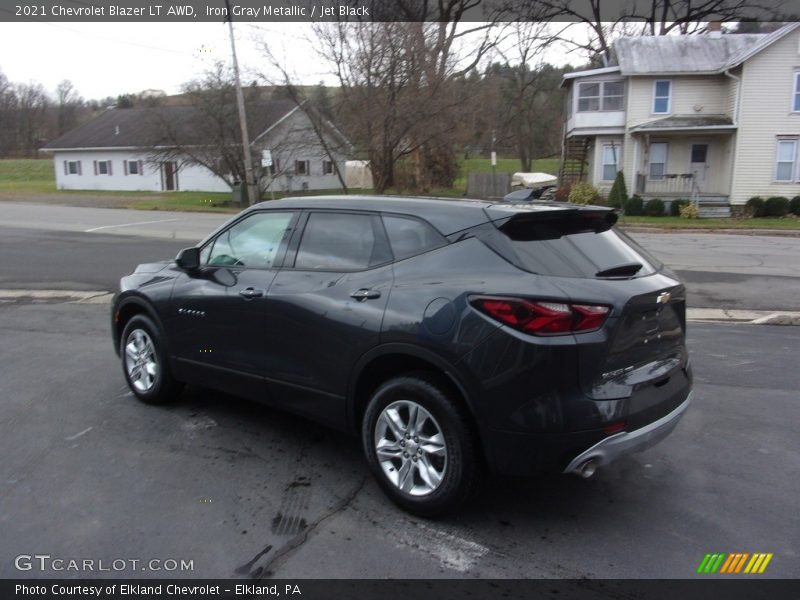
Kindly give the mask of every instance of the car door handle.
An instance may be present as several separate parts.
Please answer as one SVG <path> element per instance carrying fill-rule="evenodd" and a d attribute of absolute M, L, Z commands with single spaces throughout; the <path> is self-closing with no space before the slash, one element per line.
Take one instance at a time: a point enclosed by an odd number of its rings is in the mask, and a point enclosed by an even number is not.
<path fill-rule="evenodd" d="M 246 299 L 249 299 L 258 297 L 262 297 L 264 294 L 264 289 L 257 289 L 252 287 L 248 287 L 239 291 L 239 295 L 240 295 Z"/>
<path fill-rule="evenodd" d="M 355 299 L 359 301 L 363 301 L 369 299 L 376 299 L 381 296 L 381 292 L 377 290 L 369 289 L 360 289 L 351 293 L 350 296 Z"/>

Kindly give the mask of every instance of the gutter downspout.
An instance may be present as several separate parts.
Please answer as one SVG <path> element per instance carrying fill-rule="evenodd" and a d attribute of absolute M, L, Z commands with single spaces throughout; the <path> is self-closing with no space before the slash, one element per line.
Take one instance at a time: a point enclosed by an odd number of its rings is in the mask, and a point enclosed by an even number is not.
<path fill-rule="evenodd" d="M 742 78 L 730 72 L 730 69 L 726 69 L 723 73 L 725 76 L 735 81 L 737 88 L 734 108 L 733 123 L 736 127 L 733 144 L 732 153 L 732 157 L 729 163 L 730 170 L 729 185 L 729 195 L 728 202 L 730 206 L 730 198 L 734 189 L 734 181 L 735 165 L 737 160 L 738 144 L 738 127 L 741 95 L 742 91 Z"/>

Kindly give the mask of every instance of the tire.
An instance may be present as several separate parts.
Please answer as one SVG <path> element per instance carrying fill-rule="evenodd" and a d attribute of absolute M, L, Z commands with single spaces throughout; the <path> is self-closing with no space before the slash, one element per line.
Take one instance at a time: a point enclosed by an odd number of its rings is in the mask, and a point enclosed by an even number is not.
<path fill-rule="evenodd" d="M 394 502 L 407 511 L 422 516 L 431 517 L 454 511 L 473 494 L 477 487 L 480 462 L 477 440 L 464 409 L 459 405 L 445 380 L 431 373 L 419 372 L 394 378 L 381 385 L 373 394 L 368 404 L 362 424 L 362 441 L 369 466 L 383 490 Z M 410 415 L 416 409 L 416 420 Z"/>
<path fill-rule="evenodd" d="M 134 395 L 142 401 L 149 404 L 165 404 L 175 399 L 183 385 L 174 380 L 170 372 L 163 339 L 158 328 L 150 318 L 144 315 L 136 315 L 127 322 L 120 340 L 120 354 L 123 373 L 127 383 Z"/>

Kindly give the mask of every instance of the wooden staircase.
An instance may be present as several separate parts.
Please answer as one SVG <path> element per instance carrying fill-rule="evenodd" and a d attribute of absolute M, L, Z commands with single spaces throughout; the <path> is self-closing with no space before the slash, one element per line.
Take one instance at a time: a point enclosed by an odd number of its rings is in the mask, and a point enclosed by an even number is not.
<path fill-rule="evenodd" d="M 573 184 L 577 182 L 583 181 L 587 166 L 586 160 L 591 137 L 566 137 L 564 143 L 562 157 L 562 161 L 559 173 L 559 187 Z"/>
<path fill-rule="evenodd" d="M 698 201 L 699 218 L 723 218 L 731 216 L 731 210 L 728 198 L 725 196 L 699 196 Z"/>

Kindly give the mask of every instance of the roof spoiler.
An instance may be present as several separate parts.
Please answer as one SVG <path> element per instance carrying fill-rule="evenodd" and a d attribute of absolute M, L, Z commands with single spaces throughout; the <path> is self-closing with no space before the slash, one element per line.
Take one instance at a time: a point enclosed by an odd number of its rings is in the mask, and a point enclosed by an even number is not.
<path fill-rule="evenodd" d="M 497 211 L 487 210 L 494 226 L 513 240 L 524 241 L 555 239 L 568 235 L 583 233 L 600 233 L 608 230 L 618 221 L 618 213 L 613 209 L 593 206 L 584 208 L 582 207 L 535 211 L 520 211 L 510 215 L 499 216 Z"/>

